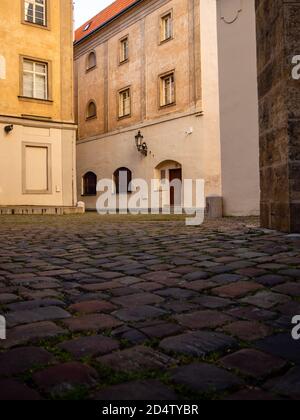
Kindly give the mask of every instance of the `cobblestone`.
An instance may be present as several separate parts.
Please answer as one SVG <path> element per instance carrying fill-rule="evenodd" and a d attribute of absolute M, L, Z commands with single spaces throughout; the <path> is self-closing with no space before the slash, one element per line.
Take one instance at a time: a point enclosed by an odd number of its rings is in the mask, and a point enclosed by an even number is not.
<path fill-rule="evenodd" d="M 238 371 L 245 375 L 253 377 L 253 378 L 270 376 L 279 371 L 286 365 L 285 361 L 281 359 L 258 351 L 251 349 L 245 349 L 225 357 L 221 360 L 221 364 L 226 368 L 236 371 Z"/>
<path fill-rule="evenodd" d="M 98 358 L 97 361 L 102 365 L 107 366 L 114 370 L 126 372 L 139 372 L 142 370 L 158 370 L 165 369 L 175 364 L 176 362 L 173 358 L 156 351 L 150 348 L 141 346 L 113 353 L 109 355 Z"/>
<path fill-rule="evenodd" d="M 240 386 L 243 382 L 243 381 L 234 375 L 214 366 L 205 364 L 195 364 L 197 363 L 178 368 L 172 375 L 172 380 L 177 384 L 182 385 L 195 392 L 206 394 L 218 392 L 223 392 L 229 389 Z"/>
<path fill-rule="evenodd" d="M 191 397 L 238 399 L 299 399 L 299 342 L 292 339 L 292 317 L 300 314 L 299 290 L 300 266 L 300 243 L 284 234 L 260 229 L 255 218 L 235 218 L 207 221 L 200 227 L 187 228 L 182 217 L 111 216 L 101 217 L 93 213 L 84 216 L 48 217 L 1 217 L 1 241 L 6 244 L 0 257 L 0 314 L 7 318 L 7 340 L 0 340 L 0 399 L 49 399 L 68 395 L 72 398 L 86 398 L 100 400 L 121 399 L 167 400 L 186 399 L 188 394 L 183 389 L 191 391 Z"/>

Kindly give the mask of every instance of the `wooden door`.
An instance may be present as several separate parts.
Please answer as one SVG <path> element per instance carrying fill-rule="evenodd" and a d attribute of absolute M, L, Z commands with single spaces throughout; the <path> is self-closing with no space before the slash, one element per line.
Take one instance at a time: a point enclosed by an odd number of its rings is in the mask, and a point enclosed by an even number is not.
<path fill-rule="evenodd" d="M 180 191 L 176 191 L 174 187 L 172 186 L 170 186 L 170 206 L 180 206 L 181 204 L 181 189 L 180 187 Z M 179 169 L 173 169 L 169 170 L 169 179 L 170 183 L 175 180 L 179 180 L 182 181 L 182 170 L 181 168 Z"/>

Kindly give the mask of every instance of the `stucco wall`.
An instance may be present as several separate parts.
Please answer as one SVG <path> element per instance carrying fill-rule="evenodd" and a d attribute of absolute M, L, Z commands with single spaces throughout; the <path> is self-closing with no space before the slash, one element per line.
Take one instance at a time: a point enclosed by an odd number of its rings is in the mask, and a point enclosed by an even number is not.
<path fill-rule="evenodd" d="M 224 208 L 225 214 L 234 215 L 258 215 L 260 206 L 259 163 L 259 137 L 258 114 L 257 75 L 255 7 L 255 0 L 217 0 L 218 10 L 217 20 L 218 26 L 220 106 L 220 131 L 222 175 L 222 188 L 224 200 Z"/>
<path fill-rule="evenodd" d="M 217 174 L 207 173 L 206 160 L 204 129 L 205 122 L 204 117 L 188 116 L 148 126 L 144 126 L 142 132 L 150 150 L 148 157 L 144 157 L 136 151 L 135 140 L 136 130 L 132 130 L 105 136 L 101 139 L 88 142 L 81 142 L 77 145 L 78 163 L 77 169 L 78 175 L 78 192 L 82 193 L 82 176 L 89 171 L 93 171 L 97 176 L 99 180 L 103 178 L 111 179 L 115 171 L 121 167 L 126 167 L 131 170 L 134 178 L 143 178 L 150 184 L 151 179 L 157 179 L 156 167 L 165 161 L 176 161 L 182 166 L 182 175 L 184 179 L 206 179 L 206 194 L 211 195 L 219 194 L 219 187 Z M 96 197 L 82 197 L 88 208 L 95 208 Z M 193 126 L 193 132 L 190 136 L 185 132 Z"/>
<path fill-rule="evenodd" d="M 0 122 L 0 206 L 13 206 L 24 205 L 33 206 L 37 205 L 52 206 L 74 205 L 74 191 L 72 195 L 72 184 L 71 179 L 73 164 L 73 159 L 72 150 L 74 150 L 75 135 L 74 130 L 69 130 L 65 132 L 59 128 L 46 128 L 27 126 L 15 124 L 13 131 L 9 134 L 4 133 L 5 124 Z M 30 194 L 24 193 L 23 188 L 25 180 L 25 173 L 24 168 L 26 163 L 23 148 L 25 144 L 41 146 L 49 146 L 51 151 L 51 179 L 48 180 L 51 187 L 51 193 L 47 194 Z"/>
<path fill-rule="evenodd" d="M 48 10 L 49 28 L 45 29 L 35 25 L 23 24 L 22 0 L 0 0 L 0 53 L 6 60 L 6 78 L 0 82 L 1 99 L 0 104 L 0 115 L 34 115 L 52 118 L 53 120 L 70 122 L 74 121 L 73 112 L 73 94 L 72 59 L 73 55 L 72 46 L 72 2 L 68 0 L 63 1 L 57 0 L 48 1 Z M 19 96 L 22 95 L 20 69 L 20 56 L 27 56 L 37 59 L 49 61 L 51 66 L 49 85 L 50 85 L 52 103 L 19 100 Z"/>
<path fill-rule="evenodd" d="M 217 0 L 156 0 L 151 2 L 147 0 L 97 33 L 75 46 L 76 102 L 79 123 L 78 156 L 78 192 L 82 192 L 82 177 L 86 171 L 94 171 L 99 178 L 110 178 L 118 167 L 127 167 L 132 170 L 134 178 L 142 176 L 149 182 L 156 166 L 165 160 L 172 160 L 181 163 L 184 178 L 204 178 L 206 185 L 206 194 L 224 197 L 224 215 L 247 215 L 259 213 L 258 124 L 254 4 L 252 0 L 235 0 L 229 1 Z M 158 107 L 158 75 L 172 69 L 176 69 L 176 105 L 162 110 Z M 131 118 L 117 121 L 117 90 L 131 85 L 133 98 Z M 159 16 L 172 8 L 174 15 L 174 39 L 164 45 L 158 44 L 159 26 Z M 118 66 L 118 43 L 123 36 L 130 34 L 130 54 L 129 63 Z M 135 148 L 134 137 L 140 129 L 152 153 L 146 158 L 140 157 Z M 97 99 L 98 118 L 90 121 L 85 121 L 85 110 L 89 99 Z M 86 73 L 86 56 L 92 50 L 97 51 L 97 69 Z M 234 15 L 241 4 L 242 10 L 232 24 L 226 24 L 221 17 Z M 94 206 L 95 198 L 83 197 L 89 208 Z M 186 134 L 191 127 L 193 132 L 190 136 Z"/>
<path fill-rule="evenodd" d="M 158 0 L 154 2 L 146 1 L 136 7 L 136 11 L 123 16 L 101 31 L 79 45 L 75 46 L 76 107 L 78 111 L 79 140 L 125 128 L 144 121 L 154 120 L 166 115 L 201 108 L 200 70 L 199 1 L 191 2 L 187 0 Z M 174 69 L 176 80 L 176 104 L 170 107 L 160 108 L 158 96 L 159 76 Z M 118 91 L 127 87 L 131 87 L 131 117 L 119 120 L 117 112 Z M 173 13 L 173 40 L 160 44 L 160 16 L 171 9 Z M 123 64 L 119 65 L 119 42 L 121 38 L 128 35 L 129 39 L 129 61 Z M 86 121 L 86 108 L 89 100 L 95 100 L 98 110 L 97 119 Z M 91 51 L 95 51 L 97 58 L 97 67 L 87 72 L 87 58 Z"/>
<path fill-rule="evenodd" d="M 156 177 L 155 168 L 164 161 L 178 162 L 182 167 L 183 178 L 192 179 L 205 178 L 207 195 L 221 195 L 219 126 L 218 113 L 217 53 L 216 6 L 214 0 L 200 1 L 177 0 L 145 2 L 136 10 L 135 14 L 124 16 L 102 32 L 75 47 L 75 71 L 78 89 L 75 94 L 78 106 L 79 138 L 77 147 L 78 193 L 82 193 L 82 176 L 89 171 L 95 172 L 98 178 L 112 178 L 114 171 L 121 167 L 128 167 L 132 172 L 134 178 L 144 178 L 147 182 Z M 159 75 L 171 70 L 175 70 L 176 78 L 176 105 L 160 110 L 158 99 L 158 85 Z M 117 115 L 117 90 L 131 85 L 132 93 L 132 113 L 130 118 L 118 122 Z M 173 11 L 174 27 L 174 38 L 165 44 L 159 44 L 160 16 L 169 10 Z M 119 66 L 118 59 L 119 39 L 129 34 L 130 55 L 128 63 Z M 135 136 L 140 129 L 151 153 L 145 158 L 136 151 Z M 90 99 L 96 99 L 98 107 L 98 118 L 90 121 L 85 121 L 85 107 Z M 97 69 L 86 73 L 86 64 L 87 54 L 93 50 L 97 53 Z M 82 197 L 88 208 L 95 208 L 96 197 Z"/>
<path fill-rule="evenodd" d="M 73 66 L 73 5 L 71 0 L 52 0 L 47 2 L 48 28 L 24 22 L 22 0 L 0 0 L 0 54 L 1 60 L 0 96 L 0 206 L 16 205 L 72 206 L 76 204 L 76 189 L 74 185 L 76 176 L 75 155 L 76 127 L 74 123 Z M 32 194 L 24 193 L 24 162 L 23 143 L 47 144 L 51 153 L 51 165 L 48 176 L 52 189 L 46 193 Z M 48 62 L 48 89 L 50 93 L 48 101 L 23 98 L 21 56 Z M 13 125 L 13 130 L 7 135 L 3 129 L 8 125 Z"/>

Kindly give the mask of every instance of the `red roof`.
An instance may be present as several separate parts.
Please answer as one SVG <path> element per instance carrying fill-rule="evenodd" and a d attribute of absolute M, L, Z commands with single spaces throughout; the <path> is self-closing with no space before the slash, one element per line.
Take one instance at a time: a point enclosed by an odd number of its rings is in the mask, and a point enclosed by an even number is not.
<path fill-rule="evenodd" d="M 99 28 L 125 10 L 132 5 L 138 1 L 136 0 L 116 0 L 116 1 L 103 10 L 98 14 L 88 21 L 75 31 L 75 42 L 77 42 L 84 38 L 94 31 Z"/>

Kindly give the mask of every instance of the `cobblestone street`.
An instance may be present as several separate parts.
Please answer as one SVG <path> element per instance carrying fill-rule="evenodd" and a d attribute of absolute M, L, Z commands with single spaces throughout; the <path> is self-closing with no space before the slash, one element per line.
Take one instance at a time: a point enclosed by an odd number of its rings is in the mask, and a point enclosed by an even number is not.
<path fill-rule="evenodd" d="M 183 218 L 109 216 L 105 218 L 94 214 L 82 216 L 41 217 L 1 216 L 0 291 L 0 313 L 5 316 L 8 328 L 7 339 L 0 341 L 0 399 L 90 399 L 103 400 L 250 399 L 300 399 L 300 342 L 292 339 L 292 318 L 300 313 L 300 237 L 260 229 L 256 218 L 209 221 L 200 227 L 186 227 Z"/>

